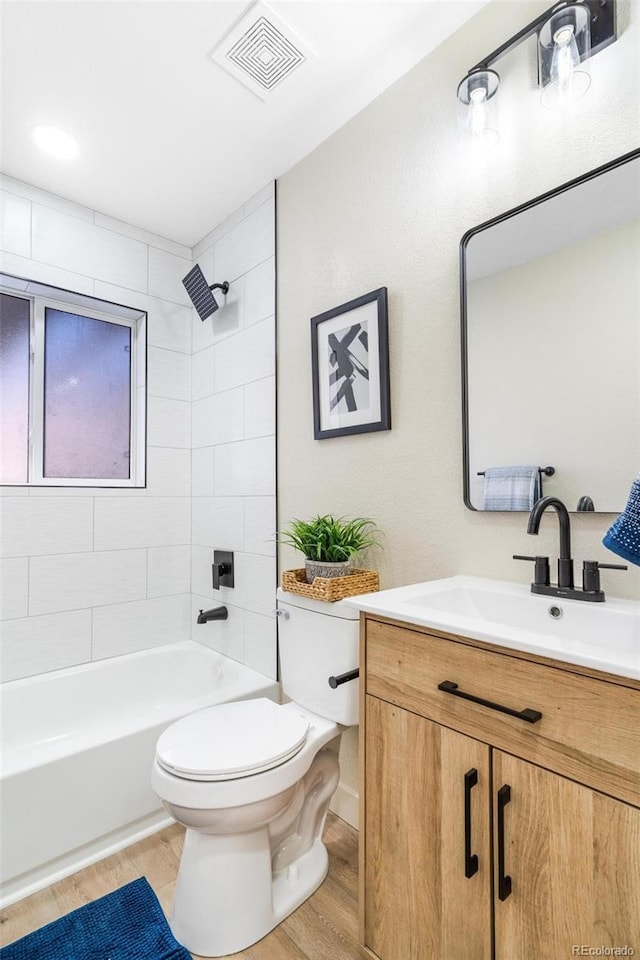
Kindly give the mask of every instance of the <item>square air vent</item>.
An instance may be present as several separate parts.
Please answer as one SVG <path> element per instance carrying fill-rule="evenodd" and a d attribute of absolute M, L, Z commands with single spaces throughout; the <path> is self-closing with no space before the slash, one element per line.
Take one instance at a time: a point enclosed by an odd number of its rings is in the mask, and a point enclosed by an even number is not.
<path fill-rule="evenodd" d="M 288 77 L 312 55 L 310 50 L 283 20 L 265 3 L 257 2 L 249 10 L 209 53 L 211 59 L 264 100 Z"/>

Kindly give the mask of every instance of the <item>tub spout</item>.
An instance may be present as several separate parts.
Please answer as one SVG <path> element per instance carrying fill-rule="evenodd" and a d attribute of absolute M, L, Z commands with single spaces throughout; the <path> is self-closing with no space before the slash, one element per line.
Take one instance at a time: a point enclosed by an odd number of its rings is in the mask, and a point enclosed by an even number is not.
<path fill-rule="evenodd" d="M 228 617 L 228 612 L 227 607 L 223 605 L 220 605 L 215 608 L 206 611 L 200 610 L 197 619 L 197 624 L 203 624 L 211 620 L 226 620 Z"/>

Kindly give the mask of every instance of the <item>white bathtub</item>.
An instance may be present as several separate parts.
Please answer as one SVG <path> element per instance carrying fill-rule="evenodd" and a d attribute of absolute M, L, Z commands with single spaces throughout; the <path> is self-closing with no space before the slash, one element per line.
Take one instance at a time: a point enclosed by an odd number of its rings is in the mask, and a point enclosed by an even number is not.
<path fill-rule="evenodd" d="M 8 905 L 152 833 L 171 822 L 149 785 L 150 773 L 157 737 L 174 719 L 212 704 L 261 696 L 277 699 L 277 683 L 264 676 L 194 642 L 185 642 L 1 684 L 0 693 L 2 750 L 0 768 L 0 906 Z"/>

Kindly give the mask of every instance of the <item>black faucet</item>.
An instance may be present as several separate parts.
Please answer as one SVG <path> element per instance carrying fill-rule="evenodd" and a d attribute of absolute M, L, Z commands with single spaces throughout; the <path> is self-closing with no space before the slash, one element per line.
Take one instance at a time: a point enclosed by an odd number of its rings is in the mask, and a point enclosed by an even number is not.
<path fill-rule="evenodd" d="M 560 532 L 560 553 L 558 561 L 558 571 L 557 584 L 550 584 L 548 557 L 533 557 L 514 555 L 514 559 L 535 561 L 534 582 L 530 585 L 533 593 L 579 600 L 594 601 L 605 601 L 605 593 L 600 589 L 599 569 L 628 569 L 625 565 L 604 564 L 596 561 L 583 561 L 583 589 L 576 589 L 574 585 L 573 562 L 571 555 L 570 517 L 566 507 L 562 501 L 551 495 L 538 500 L 531 511 L 528 522 L 527 534 L 538 535 L 542 515 L 550 507 L 555 509 L 558 517 Z"/>
<path fill-rule="evenodd" d="M 571 555 L 570 518 L 566 507 L 562 501 L 556 497 L 549 496 L 538 499 L 530 513 L 527 529 L 527 534 L 538 535 L 540 523 L 543 513 L 552 506 L 556 511 L 558 517 L 560 530 L 560 553 L 558 561 L 558 587 L 574 589 L 573 562 Z"/>
<path fill-rule="evenodd" d="M 206 611 L 200 610 L 197 619 L 197 624 L 203 624 L 211 620 L 226 620 L 228 617 L 228 612 L 227 607 L 223 605 L 220 605 L 212 609 Z"/>

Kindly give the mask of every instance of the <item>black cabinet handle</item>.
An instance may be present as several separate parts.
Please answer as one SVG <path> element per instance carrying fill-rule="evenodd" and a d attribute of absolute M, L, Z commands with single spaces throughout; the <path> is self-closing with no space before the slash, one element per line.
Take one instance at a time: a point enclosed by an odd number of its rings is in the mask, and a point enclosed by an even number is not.
<path fill-rule="evenodd" d="M 503 901 L 512 893 L 512 881 L 510 876 L 505 874 L 505 850 L 504 827 L 504 808 L 509 803 L 511 798 L 509 785 L 505 784 L 498 790 L 497 797 L 497 819 L 498 863 L 498 895 L 500 900 Z"/>
<path fill-rule="evenodd" d="M 542 713 L 536 710 L 529 708 L 519 711 L 513 709 L 475 696 L 471 694 L 460 691 L 457 684 L 449 680 L 445 680 L 438 684 L 438 689 L 442 691 L 487 707 L 495 710 L 526 721 L 532 723 L 539 721 L 542 717 Z"/>
<path fill-rule="evenodd" d="M 464 776 L 464 814 L 465 846 L 465 878 L 470 879 L 478 870 L 478 856 L 471 853 L 471 790 L 478 782 L 478 770 L 472 767 Z"/>

